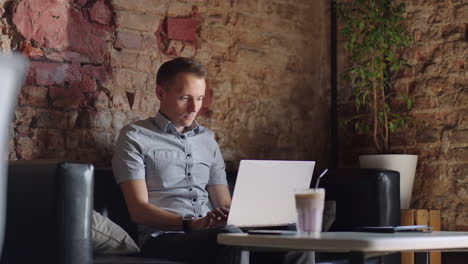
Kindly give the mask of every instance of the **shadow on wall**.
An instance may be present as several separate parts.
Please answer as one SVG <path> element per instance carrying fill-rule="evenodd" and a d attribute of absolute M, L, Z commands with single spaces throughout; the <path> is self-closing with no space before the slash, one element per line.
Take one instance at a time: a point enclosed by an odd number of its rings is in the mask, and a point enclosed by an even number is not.
<path fill-rule="evenodd" d="M 19 101 L 19 105 L 16 110 L 10 146 L 10 159 L 65 159 L 89 161 L 109 160 L 114 136 L 110 130 L 112 118 L 109 106 L 110 91 L 101 85 L 112 77 L 109 50 L 114 38 L 114 15 L 109 0 L 82 0 L 70 1 L 24 0 L 22 1 L 6 1 L 5 6 L 5 15 L 10 25 L 9 35 L 13 38 L 12 49 L 17 49 L 31 60 L 29 71 Z"/>

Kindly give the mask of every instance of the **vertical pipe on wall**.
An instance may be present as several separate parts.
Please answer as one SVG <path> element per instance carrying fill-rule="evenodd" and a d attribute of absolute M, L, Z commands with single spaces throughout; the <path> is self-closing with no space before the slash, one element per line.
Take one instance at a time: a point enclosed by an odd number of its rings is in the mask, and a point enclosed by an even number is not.
<path fill-rule="evenodd" d="M 330 168 L 336 168 L 338 165 L 338 128 L 337 105 L 337 30 L 336 11 L 335 7 L 334 0 L 330 0 L 330 27 L 331 25 L 330 34 L 330 65 L 331 69 L 330 73 L 331 79 L 331 88 L 330 121 L 330 129 L 331 133 L 330 140 L 331 153 L 329 165 Z"/>

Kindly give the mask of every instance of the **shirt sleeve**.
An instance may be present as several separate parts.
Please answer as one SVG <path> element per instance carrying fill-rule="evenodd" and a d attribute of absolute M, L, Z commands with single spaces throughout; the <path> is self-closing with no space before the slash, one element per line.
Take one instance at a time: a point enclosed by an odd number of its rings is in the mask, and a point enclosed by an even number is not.
<path fill-rule="evenodd" d="M 132 136 L 134 129 L 130 127 L 124 127 L 121 131 L 117 141 L 116 147 L 114 153 L 112 160 L 112 167 L 114 176 L 117 183 L 120 183 L 127 180 L 140 179 L 145 179 L 145 168 L 144 157 L 143 152 L 137 141 Z"/>
<path fill-rule="evenodd" d="M 214 152 L 214 159 L 212 165 L 211 163 L 210 171 L 210 175 L 208 183 L 208 185 L 214 185 L 223 184 L 227 185 L 225 166 L 225 164 L 219 147 L 213 136 Z"/>

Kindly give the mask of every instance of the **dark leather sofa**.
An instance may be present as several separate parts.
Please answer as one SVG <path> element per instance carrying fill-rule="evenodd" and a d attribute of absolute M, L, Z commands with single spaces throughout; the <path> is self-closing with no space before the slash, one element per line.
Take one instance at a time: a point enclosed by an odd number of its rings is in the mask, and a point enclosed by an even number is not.
<path fill-rule="evenodd" d="M 6 232 L 5 245 L 1 263 L 49 263 L 80 264 L 97 263 L 101 264 L 114 263 L 178 263 L 159 259 L 148 259 L 137 256 L 93 256 L 91 236 L 91 216 L 93 208 L 122 227 L 136 240 L 136 226 L 130 222 L 123 198 L 118 185 L 113 180 L 112 171 L 108 168 L 95 168 L 90 164 L 67 162 L 21 161 L 10 162 L 9 169 Z M 327 189 L 327 199 L 336 200 L 337 218 L 331 229 L 344 231 L 353 230 L 359 226 L 398 225 L 399 219 L 399 172 L 364 169 L 339 169 L 330 171 L 320 184 Z M 318 254 L 318 263 L 324 264 L 328 263 L 341 264 L 348 263 L 347 256 L 338 254 Z M 236 173 L 228 173 L 228 180 L 231 192 L 235 182 Z M 375 263 L 375 258 L 368 263 Z M 399 263 L 386 261 L 385 263 Z"/>

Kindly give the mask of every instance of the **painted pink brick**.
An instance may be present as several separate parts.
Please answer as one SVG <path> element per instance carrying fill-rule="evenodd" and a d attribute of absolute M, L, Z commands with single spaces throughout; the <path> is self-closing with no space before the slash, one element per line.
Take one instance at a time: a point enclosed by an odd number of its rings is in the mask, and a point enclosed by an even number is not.
<path fill-rule="evenodd" d="M 69 21 L 68 12 L 69 7 L 67 3 L 57 3 L 60 1 L 48 0 L 44 1 L 30 0 L 24 0 L 19 3 L 13 16 L 13 22 L 26 39 L 31 39 L 46 47 L 56 48 L 60 48 L 67 44 L 67 26 Z"/>
<path fill-rule="evenodd" d="M 191 41 L 196 41 L 196 30 L 198 22 L 197 20 L 189 18 L 168 18 L 167 23 L 168 39 L 178 40 Z"/>
<path fill-rule="evenodd" d="M 84 6 L 88 1 L 89 0 L 76 0 L 76 1 L 80 6 Z"/>
<path fill-rule="evenodd" d="M 73 62 L 72 64 L 68 66 L 65 70 L 66 75 L 65 76 L 65 81 L 69 82 L 70 83 L 74 83 L 81 82 L 82 79 L 81 68 L 80 64 L 77 62 Z"/>
<path fill-rule="evenodd" d="M 54 86 L 49 88 L 49 94 L 50 98 L 54 99 L 61 98 L 74 97 L 78 98 L 79 97 L 83 97 L 83 96 L 79 88 L 74 88 L 60 87 Z"/>
<path fill-rule="evenodd" d="M 95 92 L 97 88 L 96 81 L 89 75 L 85 74 L 82 79 L 81 84 L 81 91 L 84 92 Z"/>
<path fill-rule="evenodd" d="M 103 63 L 105 55 L 107 52 L 107 40 L 110 39 L 110 33 L 102 27 L 98 27 L 92 24 L 83 17 L 82 13 L 78 10 L 71 8 L 69 13 L 72 23 L 68 28 L 69 43 L 70 41 L 69 49 L 76 52 L 84 55 L 94 63 Z"/>
<path fill-rule="evenodd" d="M 32 84 L 48 86 L 51 85 L 55 85 L 62 86 L 66 81 L 70 84 L 80 83 L 82 80 L 82 69 L 79 63 L 68 64 L 64 63 L 41 62 L 37 61 L 31 61 L 27 78 L 27 83 Z"/>
<path fill-rule="evenodd" d="M 27 80 L 28 78 L 28 83 L 33 83 L 39 85 L 63 85 L 64 81 L 65 81 L 66 71 L 68 68 L 68 64 L 63 64 L 46 62 L 42 62 L 32 61 L 29 66 L 29 70 Z"/>
<path fill-rule="evenodd" d="M 90 23 L 87 18 L 83 16 L 83 12 L 70 7 L 67 0 L 24 0 L 19 3 L 14 12 L 13 17 L 13 22 L 16 26 L 19 32 L 28 40 L 35 40 L 39 45 L 39 47 L 52 48 L 64 51 L 65 50 L 76 52 L 84 56 L 94 63 L 102 63 L 107 52 L 107 40 L 111 39 L 107 28 L 102 26 L 96 26 Z M 106 18 L 98 0 L 98 7 L 94 12 L 100 21 L 104 21 Z"/>
<path fill-rule="evenodd" d="M 106 4 L 104 0 L 98 0 L 93 6 L 90 10 L 90 14 L 91 20 L 97 22 L 101 24 L 108 25 L 111 21 L 112 13 L 108 6 Z"/>
<path fill-rule="evenodd" d="M 110 74 L 106 67 L 104 66 L 84 65 L 82 69 L 83 69 L 82 72 L 91 76 L 93 79 L 98 80 L 105 80 L 107 76 L 111 75 Z"/>

